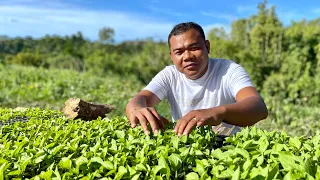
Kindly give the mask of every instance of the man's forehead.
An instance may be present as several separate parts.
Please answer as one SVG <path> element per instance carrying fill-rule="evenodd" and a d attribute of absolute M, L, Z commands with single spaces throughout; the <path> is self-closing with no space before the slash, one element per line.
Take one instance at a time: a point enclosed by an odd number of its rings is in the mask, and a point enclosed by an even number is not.
<path fill-rule="evenodd" d="M 181 38 L 186 38 L 184 39 L 189 38 L 187 39 L 191 38 L 194 39 L 202 36 L 200 34 L 197 30 L 193 29 L 190 29 L 182 33 L 175 35 L 173 35 L 170 39 L 170 40 L 174 38 L 178 39 Z"/>
<path fill-rule="evenodd" d="M 195 30 L 191 29 L 187 31 L 178 35 L 172 36 L 170 39 L 170 43 L 171 47 L 190 45 L 194 44 L 201 43 L 202 38 L 201 37 L 199 32 Z"/>

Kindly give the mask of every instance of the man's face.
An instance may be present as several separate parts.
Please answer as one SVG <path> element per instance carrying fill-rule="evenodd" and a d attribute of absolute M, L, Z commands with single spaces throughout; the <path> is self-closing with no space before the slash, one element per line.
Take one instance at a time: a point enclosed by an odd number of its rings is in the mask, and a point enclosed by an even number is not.
<path fill-rule="evenodd" d="M 204 75 L 207 70 L 208 60 L 208 55 L 210 47 L 209 41 L 204 41 L 198 31 L 194 29 L 189 30 L 176 36 L 172 36 L 169 41 L 170 43 L 170 55 L 173 62 L 177 69 L 184 74 L 188 78 L 194 80 L 199 78 Z"/>

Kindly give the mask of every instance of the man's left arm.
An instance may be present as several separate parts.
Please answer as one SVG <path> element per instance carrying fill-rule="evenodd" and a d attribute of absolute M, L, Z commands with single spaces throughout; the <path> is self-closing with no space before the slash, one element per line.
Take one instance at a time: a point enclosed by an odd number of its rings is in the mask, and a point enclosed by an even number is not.
<path fill-rule="evenodd" d="M 216 107 L 205 109 L 193 110 L 188 113 L 178 121 L 174 129 L 175 132 L 179 135 L 188 135 L 195 126 L 197 127 L 207 125 L 214 126 L 218 125 L 222 122 L 238 126 L 250 126 L 261 120 L 266 118 L 268 115 L 268 111 L 266 106 L 263 100 L 255 88 L 250 86 L 242 89 L 236 94 L 236 102 L 232 104 L 223 105 Z"/>
<path fill-rule="evenodd" d="M 266 106 L 262 98 L 259 94 L 254 87 L 246 87 L 242 89 L 236 94 L 236 103 L 224 105 L 216 108 L 221 108 L 223 113 L 223 121 L 229 124 L 231 124 L 244 127 L 245 126 L 250 126 L 267 117 L 268 115 L 268 111 Z"/>

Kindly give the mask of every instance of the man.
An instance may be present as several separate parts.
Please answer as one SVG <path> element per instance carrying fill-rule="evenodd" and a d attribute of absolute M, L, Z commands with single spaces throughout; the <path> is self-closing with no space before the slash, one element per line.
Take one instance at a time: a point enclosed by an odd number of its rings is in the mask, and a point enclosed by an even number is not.
<path fill-rule="evenodd" d="M 174 27 L 168 37 L 168 42 L 170 49 L 170 56 L 174 65 L 168 66 L 158 73 L 147 86 L 129 101 L 126 108 L 126 113 L 133 128 L 140 123 L 146 135 L 151 132 L 148 128 L 149 123 L 154 133 L 157 133 L 169 121 L 158 114 L 154 107 L 158 103 L 167 97 L 170 106 L 173 120 L 177 121 L 174 131 L 179 135 L 188 135 L 193 128 L 206 125 L 213 126 L 213 130 L 218 133 L 231 134 L 241 131 L 239 127 L 250 126 L 263 119 L 268 116 L 268 111 L 263 100 L 252 84 L 249 76 L 241 66 L 229 60 L 217 59 L 210 59 L 208 56 L 210 49 L 210 42 L 206 40 L 203 30 L 198 24 L 191 22 L 178 24 Z"/>

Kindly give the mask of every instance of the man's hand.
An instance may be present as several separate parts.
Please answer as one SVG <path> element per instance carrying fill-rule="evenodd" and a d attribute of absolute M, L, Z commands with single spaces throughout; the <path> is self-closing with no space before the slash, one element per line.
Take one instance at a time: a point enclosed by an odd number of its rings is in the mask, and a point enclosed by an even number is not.
<path fill-rule="evenodd" d="M 155 108 L 151 107 L 145 107 L 141 108 L 133 108 L 130 112 L 129 120 L 133 128 L 136 127 L 137 124 L 140 123 L 146 135 L 150 133 L 149 128 L 148 130 L 148 125 L 149 123 L 154 133 L 158 133 L 160 129 L 163 129 L 165 124 L 168 124 L 169 122 L 167 119 L 159 115 Z"/>
<path fill-rule="evenodd" d="M 184 135 L 188 135 L 195 126 L 199 127 L 204 125 L 215 126 L 220 124 L 224 118 L 224 115 L 226 111 L 224 107 L 220 106 L 221 107 L 216 107 L 207 109 L 193 110 L 188 113 L 178 121 L 174 129 L 174 130 L 178 136 Z"/>

